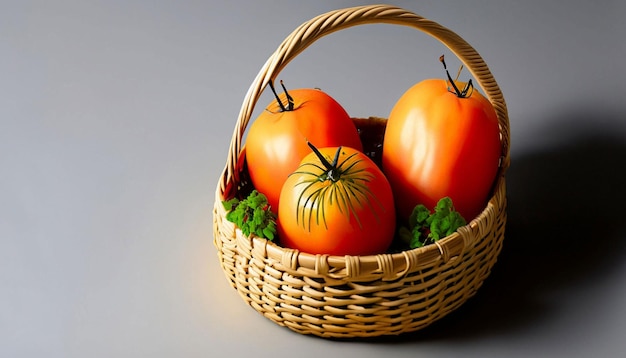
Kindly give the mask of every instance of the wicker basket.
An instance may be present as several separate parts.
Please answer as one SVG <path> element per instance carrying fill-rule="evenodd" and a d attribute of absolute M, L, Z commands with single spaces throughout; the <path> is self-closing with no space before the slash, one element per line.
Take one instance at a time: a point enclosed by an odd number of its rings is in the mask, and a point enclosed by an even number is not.
<path fill-rule="evenodd" d="M 214 242 L 221 266 L 228 280 L 247 304 L 274 322 L 303 334 L 343 338 L 394 335 L 424 328 L 453 311 L 474 295 L 490 272 L 501 250 L 506 220 L 505 172 L 509 165 L 509 126 L 506 105 L 498 86 L 479 54 L 458 35 L 436 23 L 403 9 L 384 5 L 375 5 L 350 8 L 329 12 L 305 22 L 287 37 L 265 64 L 249 89 L 235 127 L 225 168 L 217 186 L 214 208 Z M 263 90 L 291 60 L 318 39 L 330 33 L 358 25 L 384 23 L 409 26 L 433 36 L 449 48 L 468 69 L 496 110 L 500 124 L 503 156 L 499 173 L 490 200 L 482 213 L 455 233 L 433 244 L 418 249 L 368 256 L 342 256 L 314 255 L 280 247 L 276 244 L 257 237 L 247 237 L 225 218 L 226 213 L 221 202 L 238 194 L 246 187 L 245 149 L 241 142 L 255 105 Z"/>

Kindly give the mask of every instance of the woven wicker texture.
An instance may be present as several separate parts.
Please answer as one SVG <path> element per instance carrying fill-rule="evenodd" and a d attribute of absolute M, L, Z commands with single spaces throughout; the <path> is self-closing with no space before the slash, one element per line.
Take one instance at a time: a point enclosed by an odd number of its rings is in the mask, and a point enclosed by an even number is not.
<path fill-rule="evenodd" d="M 427 326 L 453 311 L 474 295 L 490 272 L 501 250 L 506 220 L 505 173 L 509 165 L 509 125 L 506 104 L 495 79 L 478 53 L 460 37 L 445 27 L 406 10 L 385 5 L 375 5 L 350 8 L 330 12 L 307 21 L 291 33 L 265 63 L 246 94 L 234 131 L 225 167 L 217 186 L 214 208 L 214 242 L 221 266 L 228 280 L 247 304 L 271 320 L 300 333 L 342 338 L 393 335 L 417 330 Z M 235 195 L 240 188 L 246 153 L 241 142 L 255 106 L 263 90 L 292 59 L 321 37 L 353 26 L 373 23 L 387 23 L 412 27 L 434 37 L 445 45 L 463 62 L 494 107 L 499 118 L 503 156 L 499 175 L 492 195 L 484 211 L 467 225 L 448 237 L 422 248 L 395 253 L 365 256 L 344 256 L 313 255 L 281 247 L 264 239 L 246 236 L 225 218 L 226 213 L 221 202 Z"/>

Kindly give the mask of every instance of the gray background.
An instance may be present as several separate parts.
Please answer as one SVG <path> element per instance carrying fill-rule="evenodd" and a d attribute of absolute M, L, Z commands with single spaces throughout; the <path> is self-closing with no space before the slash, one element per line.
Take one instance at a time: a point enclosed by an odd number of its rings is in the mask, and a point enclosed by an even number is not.
<path fill-rule="evenodd" d="M 498 80 L 509 107 L 513 165 L 508 173 L 509 219 L 504 250 L 494 271 L 478 294 L 458 311 L 424 331 L 391 339 L 339 342 L 299 335 L 272 323 L 247 306 L 228 285 L 220 269 L 212 242 L 212 211 L 216 182 L 223 167 L 235 120 L 248 87 L 274 48 L 299 24 L 329 10 L 368 3 L 356 1 L 1 1 L 0 9 L 0 357 L 289 357 L 529 357 L 618 357 L 626 348 L 626 242 L 623 204 L 626 199 L 623 170 L 626 160 L 626 89 L 625 1 L 394 1 L 392 2 L 452 28 L 479 51 Z M 291 87 L 321 87 L 339 100 L 353 116 L 386 115 L 397 97 L 417 79 L 442 76 L 437 57 L 446 51 L 441 44 L 412 29 L 388 25 L 369 25 L 343 31 L 322 39 L 300 56 L 279 76 Z M 449 55 L 451 68 L 459 64 Z"/>

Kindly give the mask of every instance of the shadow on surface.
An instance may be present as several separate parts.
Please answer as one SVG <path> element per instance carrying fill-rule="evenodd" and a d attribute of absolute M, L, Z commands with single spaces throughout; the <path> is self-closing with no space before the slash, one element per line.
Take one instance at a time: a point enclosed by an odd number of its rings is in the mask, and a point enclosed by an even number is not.
<path fill-rule="evenodd" d="M 482 336 L 512 333 L 542 324 L 557 314 L 558 308 L 547 297 L 554 292 L 567 293 L 575 296 L 578 291 L 588 289 L 593 280 L 609 272 L 626 257 L 626 241 L 623 233 L 626 228 L 626 221 L 623 216 L 626 199 L 626 176 L 622 173 L 626 165 L 626 139 L 613 134 L 593 132 L 593 128 L 568 126 L 567 131 L 568 144 L 514 157 L 507 175 L 508 219 L 503 250 L 491 274 L 477 294 L 456 311 L 421 331 L 380 340 L 390 343 L 445 340 L 454 341 L 471 339 Z M 559 135 L 562 127 L 546 128 Z"/>

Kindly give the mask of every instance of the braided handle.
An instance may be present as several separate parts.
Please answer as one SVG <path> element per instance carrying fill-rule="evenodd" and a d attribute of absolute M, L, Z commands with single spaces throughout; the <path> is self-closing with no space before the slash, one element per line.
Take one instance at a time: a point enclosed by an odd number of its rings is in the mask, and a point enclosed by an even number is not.
<path fill-rule="evenodd" d="M 262 92 L 269 82 L 274 80 L 283 68 L 294 58 L 317 40 L 322 37 L 337 31 L 358 25 L 378 23 L 396 24 L 416 28 L 440 41 L 454 53 L 469 71 L 494 107 L 499 118 L 503 154 L 502 169 L 508 168 L 510 162 L 509 153 L 509 142 L 510 138 L 507 108 L 502 94 L 496 82 L 487 66 L 479 54 L 468 43 L 455 33 L 433 21 L 424 18 L 401 8 L 385 5 L 369 5 L 343 9 L 329 12 L 318 16 L 302 24 L 289 35 L 265 63 L 251 85 L 244 99 L 232 137 L 227 160 L 220 185 L 220 192 L 224 193 L 226 187 L 236 181 L 238 160 L 240 159 L 241 143 L 245 130 L 249 122 L 255 106 Z"/>

